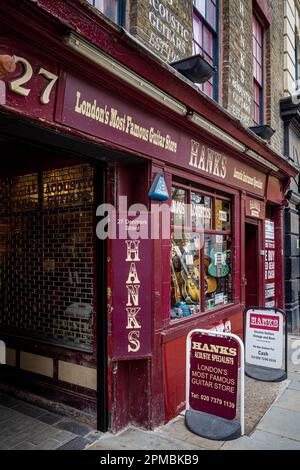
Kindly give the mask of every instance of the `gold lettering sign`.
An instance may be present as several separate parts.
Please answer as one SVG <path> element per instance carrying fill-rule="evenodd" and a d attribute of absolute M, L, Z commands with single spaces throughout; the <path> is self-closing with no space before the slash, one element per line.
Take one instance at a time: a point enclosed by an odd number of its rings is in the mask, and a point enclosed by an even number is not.
<path fill-rule="evenodd" d="M 191 140 L 191 151 L 189 165 L 211 175 L 225 179 L 227 171 L 227 158 L 226 156 L 207 147 L 203 145 L 196 141 Z"/>
<path fill-rule="evenodd" d="M 126 310 L 127 318 L 127 324 L 126 329 L 130 330 L 128 334 L 128 352 L 138 352 L 141 346 L 140 339 L 140 334 L 141 324 L 138 315 L 141 309 L 140 304 L 139 292 L 140 286 L 140 281 L 138 275 L 137 267 L 140 260 L 140 256 L 139 249 L 140 241 L 126 240 L 125 242 L 127 246 L 127 255 L 125 261 L 131 265 L 129 267 L 128 278 L 126 282 L 127 296 Z"/>
<path fill-rule="evenodd" d="M 76 206 L 89 204 L 93 202 L 93 170 L 91 166 L 87 165 L 76 165 L 78 166 L 57 169 L 43 173 L 43 208 L 52 208 L 64 206 Z"/>
<path fill-rule="evenodd" d="M 151 127 L 146 127 L 142 124 L 134 119 L 130 114 L 123 113 L 106 103 L 99 103 L 96 98 L 92 101 L 83 98 L 81 91 L 76 91 L 76 103 L 73 110 L 86 118 L 91 119 L 111 128 L 133 137 L 144 142 L 148 142 L 154 146 L 167 150 L 173 153 L 177 152 L 178 144 L 172 136 L 168 134 L 163 134 L 162 130 Z"/>
<path fill-rule="evenodd" d="M 25 212 L 38 210 L 41 206 L 45 209 L 73 206 L 80 206 L 93 203 L 93 168 L 87 164 L 83 164 L 49 171 L 18 176 L 1 180 L 0 185 L 1 193 L 6 195 L 1 197 L 0 202 L 0 210 L 2 214 L 9 211 L 16 212 Z"/>
<path fill-rule="evenodd" d="M 38 173 L 24 175 L 12 178 L 10 182 L 10 209 L 14 212 L 18 212 L 35 210 L 38 206 Z"/>

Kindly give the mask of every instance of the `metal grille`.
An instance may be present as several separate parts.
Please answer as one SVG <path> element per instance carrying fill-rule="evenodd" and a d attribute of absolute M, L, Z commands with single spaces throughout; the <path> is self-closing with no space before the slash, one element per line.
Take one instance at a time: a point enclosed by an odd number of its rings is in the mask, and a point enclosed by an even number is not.
<path fill-rule="evenodd" d="M 0 181 L 1 193 L 8 195 L 0 200 L 0 278 L 1 287 L 0 302 L 0 328 L 11 332 L 79 349 L 90 350 L 92 345 L 93 299 L 93 168 L 85 164 L 46 172 L 20 176 Z"/>

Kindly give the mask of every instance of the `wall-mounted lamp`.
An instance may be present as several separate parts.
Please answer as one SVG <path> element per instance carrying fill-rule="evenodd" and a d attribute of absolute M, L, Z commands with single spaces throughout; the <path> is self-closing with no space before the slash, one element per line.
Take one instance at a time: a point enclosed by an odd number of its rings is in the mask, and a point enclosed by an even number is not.
<path fill-rule="evenodd" d="M 216 69 L 203 58 L 199 53 L 195 55 L 191 56 L 178 61 L 174 62 L 170 64 L 173 68 L 179 72 L 194 83 L 198 83 L 201 84 L 209 80 L 213 75 Z"/>
<path fill-rule="evenodd" d="M 255 126 L 249 127 L 250 130 L 260 137 L 265 140 L 269 140 L 273 135 L 276 131 L 269 125 L 258 125 L 260 126 Z"/>

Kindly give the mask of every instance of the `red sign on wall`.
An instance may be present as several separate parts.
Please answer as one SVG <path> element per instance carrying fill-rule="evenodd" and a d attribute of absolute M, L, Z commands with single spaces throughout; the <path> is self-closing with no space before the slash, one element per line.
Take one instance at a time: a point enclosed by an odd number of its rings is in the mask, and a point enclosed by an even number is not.
<path fill-rule="evenodd" d="M 265 217 L 265 204 L 264 202 L 254 198 L 246 197 L 245 201 L 246 205 L 246 216 L 260 219 L 264 219 Z"/>
<path fill-rule="evenodd" d="M 119 230 L 112 242 L 113 275 L 112 282 L 112 341 L 113 349 L 112 353 L 113 359 L 138 359 L 149 356 L 151 352 L 151 279 L 152 275 L 151 238 L 136 238 L 138 227 L 133 217 L 118 214 L 117 223 Z M 147 233 L 149 225 L 148 214 L 139 217 L 142 228 L 143 236 Z"/>
<path fill-rule="evenodd" d="M 230 420 L 234 419 L 236 415 L 238 380 L 239 354 L 239 344 L 232 338 L 215 336 L 206 334 L 194 333 L 191 339 L 190 364 L 189 381 L 189 403 L 191 408 L 197 411 L 204 412 Z"/>
<path fill-rule="evenodd" d="M 67 73 L 66 77 L 64 101 L 61 119 L 63 124 L 89 134 L 151 156 L 211 178 L 215 180 L 250 192 L 261 196 L 265 195 L 266 175 L 243 162 L 206 145 L 191 134 L 151 111 L 143 110 L 141 106 L 103 87 L 84 81 L 79 78 Z"/>

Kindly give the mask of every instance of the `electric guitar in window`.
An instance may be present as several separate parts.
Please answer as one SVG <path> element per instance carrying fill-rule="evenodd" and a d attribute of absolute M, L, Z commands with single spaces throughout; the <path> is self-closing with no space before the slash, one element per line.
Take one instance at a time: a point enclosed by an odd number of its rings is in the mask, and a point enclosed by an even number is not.
<path fill-rule="evenodd" d="M 216 278 L 219 278 L 227 276 L 229 272 L 229 267 L 227 264 L 227 251 L 222 251 L 222 244 L 219 244 L 219 249 L 215 251 L 215 248 L 212 248 L 210 252 L 210 259 L 211 263 L 209 265 L 207 269 L 209 275 Z"/>

